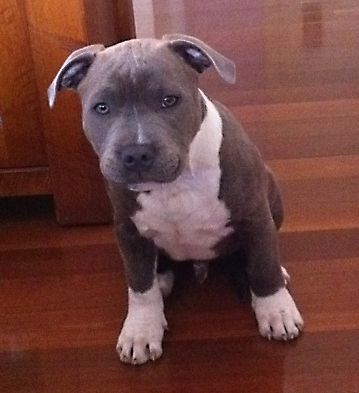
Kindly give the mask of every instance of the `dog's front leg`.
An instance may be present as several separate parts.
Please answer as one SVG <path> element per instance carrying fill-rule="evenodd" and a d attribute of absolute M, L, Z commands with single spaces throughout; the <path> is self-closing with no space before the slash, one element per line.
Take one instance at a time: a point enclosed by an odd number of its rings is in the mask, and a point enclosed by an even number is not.
<path fill-rule="evenodd" d="M 303 321 L 301 316 L 292 297 L 286 287 L 286 270 L 280 267 L 276 229 L 273 220 L 269 212 L 259 215 L 246 223 L 246 231 L 247 271 L 252 297 L 252 306 L 254 310 L 258 324 L 260 334 L 269 339 L 285 340 L 292 339 L 298 336 L 303 327 Z"/>
<path fill-rule="evenodd" d="M 126 224 L 117 225 L 116 229 L 120 250 L 123 258 L 128 286 L 128 313 L 122 328 L 117 345 L 117 350 L 121 361 L 137 365 L 159 358 L 162 354 L 162 340 L 167 324 L 164 313 L 164 304 L 158 277 L 156 272 L 157 262 L 157 250 L 153 244 L 139 235 L 134 225 L 130 221 Z"/>

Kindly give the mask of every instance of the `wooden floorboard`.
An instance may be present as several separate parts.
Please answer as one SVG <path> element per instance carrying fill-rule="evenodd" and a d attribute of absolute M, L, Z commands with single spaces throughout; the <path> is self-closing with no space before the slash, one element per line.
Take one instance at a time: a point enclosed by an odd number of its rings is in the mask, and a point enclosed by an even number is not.
<path fill-rule="evenodd" d="M 51 202 L 43 200 L 44 207 L 30 209 L 31 205 L 19 210 L 16 219 L 3 212 L 1 219 L 6 230 L 0 233 L 0 392 L 67 392 L 258 392 L 273 392 L 332 392 L 355 393 L 359 391 L 358 361 L 359 335 L 359 305 L 358 288 L 359 272 L 358 231 L 354 229 L 343 229 L 311 232 L 285 231 L 280 235 L 282 261 L 292 275 L 291 289 L 305 318 L 306 328 L 304 335 L 292 343 L 268 342 L 258 335 L 255 320 L 249 304 L 241 303 L 226 274 L 213 265 L 208 281 L 199 286 L 185 266 L 181 270 L 174 292 L 166 302 L 166 314 L 170 329 L 165 336 L 163 357 L 157 362 L 140 367 L 123 366 L 116 355 L 115 346 L 121 323 L 126 313 L 127 294 L 122 265 L 110 226 L 96 226 L 65 228 L 58 227 L 51 212 Z M 24 227 L 29 238 L 22 237 Z M 35 229 L 35 235 L 31 240 L 31 230 Z"/>
<path fill-rule="evenodd" d="M 10 389 L 27 385 L 27 391 L 76 392 L 173 392 L 263 392 L 263 387 L 270 392 L 279 392 L 286 391 L 323 393 L 327 391 L 346 392 L 357 392 L 357 385 L 355 381 L 357 353 L 352 345 L 353 332 L 347 331 L 339 335 L 335 332 L 315 334 L 310 334 L 298 345 L 277 346 L 273 349 L 273 344 L 264 342 L 258 345 L 257 338 L 250 337 L 233 340 L 211 340 L 176 342 L 166 342 L 167 356 L 156 364 L 151 364 L 142 368 L 136 368 L 119 365 L 111 346 L 101 346 L 60 350 L 22 352 L 20 359 L 15 356 L 5 360 L 5 365 L 2 369 L 4 388 Z M 5 359 L 0 354 L 0 361 Z"/>

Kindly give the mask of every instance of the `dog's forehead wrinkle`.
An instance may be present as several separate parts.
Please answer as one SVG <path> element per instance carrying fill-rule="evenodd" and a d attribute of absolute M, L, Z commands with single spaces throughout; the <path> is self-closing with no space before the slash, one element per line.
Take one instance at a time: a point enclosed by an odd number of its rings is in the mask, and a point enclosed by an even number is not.
<path fill-rule="evenodd" d="M 170 90 L 178 86 L 180 81 L 187 80 L 185 71 L 182 67 L 180 61 L 176 62 L 176 56 L 172 57 L 171 52 L 160 41 L 148 39 L 143 42 L 139 40 L 132 40 L 116 45 L 115 49 L 108 48 L 105 52 L 108 51 L 105 57 L 108 63 L 106 73 L 110 73 L 119 79 L 120 84 L 126 85 L 127 88 L 133 92 L 146 90 L 151 91 Z M 170 78 L 163 78 L 164 75 L 174 75 Z"/>
<path fill-rule="evenodd" d="M 155 52 L 156 45 L 153 40 L 132 40 L 128 42 L 125 48 L 126 54 L 125 58 L 126 58 L 127 65 L 132 72 L 134 80 L 138 73 L 145 70 L 148 70 L 148 64 L 152 62 L 148 60 L 152 57 L 154 50 Z"/>
<path fill-rule="evenodd" d="M 131 40 L 126 48 L 123 58 L 132 73 L 134 78 L 145 76 L 148 81 L 153 80 L 153 76 L 163 77 L 163 72 L 168 72 L 172 70 L 173 66 L 167 59 L 168 51 L 163 48 L 163 44 L 160 46 L 156 40 L 145 40 L 144 42 L 137 40 Z"/>

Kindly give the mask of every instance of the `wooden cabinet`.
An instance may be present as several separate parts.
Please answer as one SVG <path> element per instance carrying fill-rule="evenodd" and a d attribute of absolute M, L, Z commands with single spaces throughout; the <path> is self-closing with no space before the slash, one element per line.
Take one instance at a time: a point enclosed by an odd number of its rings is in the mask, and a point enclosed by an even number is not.
<path fill-rule="evenodd" d="M 48 162 L 44 144 L 42 121 L 40 111 L 40 104 L 31 49 L 26 15 L 23 3 L 11 0 L 2 0 L 0 4 L 0 114 L 0 195 L 15 195 L 46 194 L 51 192 L 49 179 Z"/>
<path fill-rule="evenodd" d="M 70 52 L 82 46 L 97 42 L 110 45 L 133 36 L 131 3 L 126 0 L 73 0 L 65 3 L 59 0 L 43 0 L 39 1 L 27 0 L 2 0 L 0 4 L 0 138 L 0 196 L 53 194 L 55 202 L 58 221 L 63 224 L 72 224 L 110 221 L 111 214 L 102 179 L 99 173 L 97 160 L 82 133 L 80 105 L 75 94 L 68 92 L 61 95 L 54 110 L 50 111 L 47 104 L 47 88 L 61 65 Z"/>

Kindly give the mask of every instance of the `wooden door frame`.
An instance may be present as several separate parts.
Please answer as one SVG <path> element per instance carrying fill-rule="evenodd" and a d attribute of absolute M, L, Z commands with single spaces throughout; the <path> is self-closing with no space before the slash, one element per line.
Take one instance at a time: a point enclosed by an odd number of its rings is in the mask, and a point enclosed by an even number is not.
<path fill-rule="evenodd" d="M 31 0 L 25 0 L 29 22 L 29 28 L 39 92 L 40 96 L 44 131 L 57 219 L 60 224 L 67 225 L 110 222 L 112 215 L 109 202 L 106 194 L 103 180 L 98 168 L 98 162 L 82 131 L 81 122 L 81 110 L 78 98 L 73 92 L 64 92 L 58 98 L 54 109 L 50 110 L 47 103 L 46 90 L 52 79 L 69 53 L 78 48 L 89 44 L 98 43 L 109 45 L 134 37 L 134 27 L 132 5 L 131 0 L 77 0 L 74 7 L 79 15 L 74 15 L 75 20 L 64 17 L 54 30 L 48 22 L 52 18 L 59 18 L 59 4 L 65 5 L 61 0 L 43 0 L 41 6 Z M 77 33 L 69 36 L 70 27 Z M 80 22 L 81 26 L 77 28 L 76 24 Z"/>

